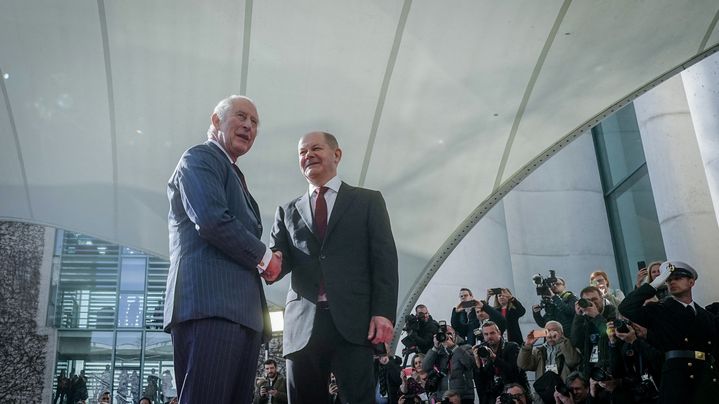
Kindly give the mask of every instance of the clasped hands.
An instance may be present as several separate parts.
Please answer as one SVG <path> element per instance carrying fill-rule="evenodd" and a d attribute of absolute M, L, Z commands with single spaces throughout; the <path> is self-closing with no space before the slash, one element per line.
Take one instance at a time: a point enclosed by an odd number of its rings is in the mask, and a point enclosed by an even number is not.
<path fill-rule="evenodd" d="M 281 251 L 274 251 L 271 259 L 268 265 L 265 270 L 261 273 L 261 277 L 267 281 L 265 282 L 273 282 L 278 279 L 282 269 L 282 255 Z"/>

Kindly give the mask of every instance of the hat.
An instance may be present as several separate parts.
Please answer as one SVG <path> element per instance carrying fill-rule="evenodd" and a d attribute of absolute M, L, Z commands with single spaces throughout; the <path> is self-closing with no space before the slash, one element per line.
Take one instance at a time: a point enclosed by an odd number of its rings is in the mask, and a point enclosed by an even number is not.
<path fill-rule="evenodd" d="M 666 267 L 670 272 L 669 277 L 680 277 L 682 276 L 691 278 L 695 280 L 699 277 L 695 269 L 688 264 L 684 262 L 678 261 L 667 261 L 662 263 L 660 267 L 660 272 L 664 272 Z"/>

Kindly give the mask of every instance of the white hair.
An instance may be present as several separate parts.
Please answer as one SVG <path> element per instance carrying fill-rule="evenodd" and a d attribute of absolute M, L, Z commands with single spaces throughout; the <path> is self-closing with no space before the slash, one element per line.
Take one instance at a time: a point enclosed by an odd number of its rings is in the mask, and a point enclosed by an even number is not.
<path fill-rule="evenodd" d="M 562 335 L 564 335 L 563 327 L 561 323 L 557 321 L 551 320 L 549 321 L 547 321 L 545 325 L 545 328 L 549 325 L 551 324 L 556 325 Z"/>
<path fill-rule="evenodd" d="M 256 109 L 256 105 L 252 99 L 246 96 L 242 95 L 230 95 L 230 96 L 222 100 L 217 104 L 213 110 L 213 115 L 217 114 L 221 121 L 224 119 L 227 113 L 231 108 L 234 102 L 241 99 L 250 102 Z M 211 123 L 208 129 L 207 134 L 208 138 L 212 138 L 217 132 L 217 130 L 212 123 Z"/>

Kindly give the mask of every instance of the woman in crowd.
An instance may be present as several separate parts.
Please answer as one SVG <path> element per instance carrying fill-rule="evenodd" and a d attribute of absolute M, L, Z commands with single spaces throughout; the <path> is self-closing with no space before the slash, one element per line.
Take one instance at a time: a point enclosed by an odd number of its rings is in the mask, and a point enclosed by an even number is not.
<path fill-rule="evenodd" d="M 502 288 L 501 291 L 494 289 L 488 289 L 488 299 L 489 301 L 489 296 L 494 295 L 494 308 L 501 313 L 506 320 L 507 340 L 514 342 L 521 346 L 523 342 L 523 338 L 519 324 L 519 320 L 526 312 L 526 310 L 520 302 L 514 297 L 512 295 L 510 290 L 506 288 Z"/>
<path fill-rule="evenodd" d="M 607 273 L 603 271 L 595 271 L 590 274 L 590 285 L 598 288 L 602 294 L 603 298 L 610 304 L 616 307 L 618 306 L 620 302 L 624 299 L 624 295 L 622 291 L 618 289 L 611 289 Z"/>

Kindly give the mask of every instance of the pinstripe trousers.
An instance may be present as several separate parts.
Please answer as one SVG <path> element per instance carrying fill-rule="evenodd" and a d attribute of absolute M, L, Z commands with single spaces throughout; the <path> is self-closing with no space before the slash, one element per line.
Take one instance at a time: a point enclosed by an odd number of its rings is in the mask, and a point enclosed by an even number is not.
<path fill-rule="evenodd" d="M 237 403 L 244 404 L 253 402 L 254 382 L 259 354 L 262 334 L 239 324 L 220 318 L 207 318 L 182 322 L 174 326 L 171 331 L 173 344 L 175 376 L 180 404 L 199 404 L 203 403 L 224 404 Z"/>

